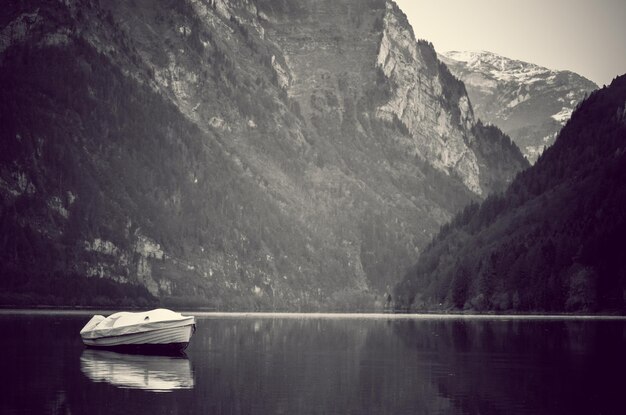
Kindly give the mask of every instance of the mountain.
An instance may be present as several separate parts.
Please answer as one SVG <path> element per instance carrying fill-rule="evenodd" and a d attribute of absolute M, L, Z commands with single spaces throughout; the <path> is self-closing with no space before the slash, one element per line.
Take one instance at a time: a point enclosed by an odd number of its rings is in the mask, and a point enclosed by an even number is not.
<path fill-rule="evenodd" d="M 411 263 L 436 230 L 464 205 L 505 187 L 527 163 L 506 135 L 477 123 L 464 87 L 438 59 L 431 43 L 417 42 L 403 12 L 391 1 L 170 0 L 166 1 L 30 0 L 9 3 L 0 12 L 0 231 L 0 271 L 6 302 L 118 303 L 123 288 L 108 288 L 106 295 L 84 289 L 91 278 L 144 287 L 125 301 L 161 301 L 167 304 L 206 305 L 224 309 L 314 309 L 322 307 L 372 307 Z"/>
<path fill-rule="evenodd" d="M 542 155 L 534 166 L 519 174 L 506 192 L 488 197 L 484 202 L 468 206 L 448 224 L 422 253 L 419 260 L 395 291 L 396 299 L 400 308 L 435 308 L 510 311 L 626 311 L 626 263 L 623 257 L 623 248 L 626 242 L 626 75 L 614 79 L 611 85 L 593 93 L 579 105 L 551 147 Z"/>
<path fill-rule="evenodd" d="M 440 55 L 453 74 L 464 82 L 477 117 L 488 123 L 498 126 L 515 141 L 529 161 L 534 163 L 545 147 L 551 146 L 558 132 L 569 118 L 576 105 L 590 93 L 598 88 L 596 84 L 583 77 L 572 72 L 551 70 L 534 64 L 511 59 L 489 52 L 467 52 L 451 51 Z"/>

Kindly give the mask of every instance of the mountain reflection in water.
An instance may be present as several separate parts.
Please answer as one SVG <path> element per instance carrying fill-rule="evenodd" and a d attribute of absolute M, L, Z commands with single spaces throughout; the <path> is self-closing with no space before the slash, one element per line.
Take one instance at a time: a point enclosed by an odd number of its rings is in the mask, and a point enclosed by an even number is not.
<path fill-rule="evenodd" d="M 141 389 L 156 392 L 167 392 L 178 389 L 192 389 L 194 385 L 193 373 L 189 360 L 183 356 L 170 356 L 127 354 L 101 350 L 86 349 L 82 354 L 80 360 L 82 372 L 91 380 L 95 382 L 106 382 L 112 385 L 122 388 Z"/>

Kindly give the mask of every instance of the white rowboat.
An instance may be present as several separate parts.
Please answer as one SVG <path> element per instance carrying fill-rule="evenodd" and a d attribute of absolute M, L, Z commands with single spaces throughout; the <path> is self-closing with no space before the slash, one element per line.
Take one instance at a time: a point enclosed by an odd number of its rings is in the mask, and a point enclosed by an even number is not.
<path fill-rule="evenodd" d="M 90 347 L 136 351 L 172 352 L 183 351 L 188 345 L 195 328 L 195 318 L 191 316 L 186 316 L 167 309 L 156 309 L 145 312 L 119 312 L 106 317 L 99 315 L 94 315 L 80 332 L 84 344 Z"/>

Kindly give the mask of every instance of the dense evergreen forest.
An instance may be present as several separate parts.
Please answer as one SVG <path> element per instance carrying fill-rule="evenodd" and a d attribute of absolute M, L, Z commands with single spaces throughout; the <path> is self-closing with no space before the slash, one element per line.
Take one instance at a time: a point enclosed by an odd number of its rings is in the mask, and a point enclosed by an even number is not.
<path fill-rule="evenodd" d="M 75 274 L 69 275 L 60 272 L 35 274 L 16 271 L 5 271 L 0 282 L 0 305 L 23 307 L 39 306 L 44 307 L 109 307 L 142 308 L 155 307 L 160 304 L 159 300 L 155 297 L 143 286 L 126 283 L 121 283 L 105 278 L 91 278 Z"/>
<path fill-rule="evenodd" d="M 402 310 L 431 310 L 436 309 L 481 311 L 626 312 L 626 262 L 624 258 L 626 237 L 626 75 L 615 79 L 610 86 L 595 92 L 577 108 L 552 147 L 547 150 L 533 167 L 519 174 L 509 188 L 503 193 L 490 196 L 481 204 L 471 204 L 446 225 L 423 252 L 418 262 L 395 289 L 396 307 Z"/>
<path fill-rule="evenodd" d="M 199 188 L 186 176 L 199 165 L 211 166 L 213 190 L 220 186 L 229 169 L 218 157 L 219 151 L 202 151 L 215 143 L 201 141 L 199 130 L 187 122 L 175 108 L 144 86 L 131 82 L 104 57 L 77 37 L 70 48 L 13 47 L 5 52 L 6 60 L 0 68 L 0 164 L 11 184 L 21 192 L 0 200 L 0 303 L 12 305 L 144 305 L 157 300 L 143 286 L 125 283 L 132 279 L 123 263 L 113 265 L 104 272 L 120 276 L 123 283 L 86 278 L 84 264 L 111 261 L 106 254 L 86 251 L 84 243 L 98 237 L 113 242 L 120 252 L 132 250 L 129 236 L 139 232 L 149 233 L 170 246 L 179 248 L 174 254 L 183 256 L 185 248 L 178 240 L 189 236 L 206 244 L 221 243 L 220 236 L 226 224 L 199 213 L 198 207 L 174 199 L 172 195 L 183 192 L 214 194 Z M 206 204 L 219 202 L 217 196 L 202 201 Z M 8 171 L 18 165 L 23 174 L 16 174 Z M 130 257 L 127 262 L 137 263 L 138 258 Z M 70 209 L 73 220 L 67 220 Z"/>

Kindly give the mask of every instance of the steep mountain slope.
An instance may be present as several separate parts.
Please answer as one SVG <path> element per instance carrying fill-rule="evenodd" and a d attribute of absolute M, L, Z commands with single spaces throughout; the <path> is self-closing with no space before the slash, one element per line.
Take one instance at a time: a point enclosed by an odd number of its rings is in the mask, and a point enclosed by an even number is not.
<path fill-rule="evenodd" d="M 530 161 L 534 163 L 545 147 L 551 146 L 558 132 L 569 118 L 576 105 L 591 92 L 599 86 L 583 77 L 572 72 L 551 70 L 529 63 L 511 59 L 489 52 L 463 52 L 453 51 L 439 55 L 453 73 L 464 82 L 473 106 L 476 116 L 486 122 L 496 125 L 512 138 Z"/>
<path fill-rule="evenodd" d="M 416 42 L 405 16 L 392 2 L 358 0 L 291 2 L 232 0 L 147 1 L 27 1 L 6 6 L 0 14 L 0 75 L 2 132 L 0 170 L 2 275 L 8 291 L 26 292 L 47 275 L 84 275 L 141 284 L 154 295 L 174 301 L 194 302 L 228 308 L 317 307 L 338 304 L 354 307 L 362 300 L 371 306 L 375 297 L 389 287 L 440 225 L 465 204 L 503 187 L 527 163 L 505 135 L 487 133 L 477 126 L 463 85 L 451 76 L 429 44 Z"/>
<path fill-rule="evenodd" d="M 554 145 L 543 154 L 534 166 L 520 174 L 504 194 L 491 196 L 481 204 L 470 205 L 449 224 L 445 226 L 421 256 L 416 266 L 395 289 L 399 307 L 425 308 L 442 306 L 447 308 L 483 310 L 606 311 L 626 311 L 626 263 L 623 258 L 623 248 L 626 242 L 626 76 L 620 76 L 610 86 L 595 92 L 579 106 L 559 135 Z"/>

